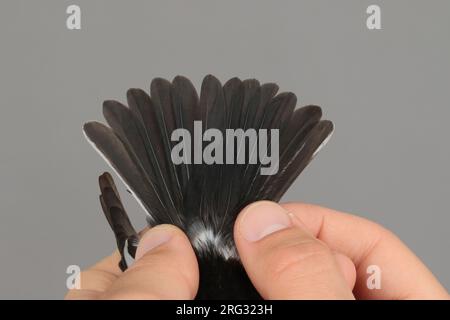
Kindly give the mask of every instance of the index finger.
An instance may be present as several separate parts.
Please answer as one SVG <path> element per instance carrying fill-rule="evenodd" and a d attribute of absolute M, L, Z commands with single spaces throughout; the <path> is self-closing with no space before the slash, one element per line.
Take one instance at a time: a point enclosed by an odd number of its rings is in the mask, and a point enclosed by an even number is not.
<path fill-rule="evenodd" d="M 448 293 L 425 265 L 391 232 L 375 223 L 360 217 L 313 205 L 300 203 L 288 203 L 281 205 L 295 215 L 311 230 L 316 237 L 323 241 L 332 249 L 342 253 L 350 258 L 356 266 L 357 276 L 354 292 L 355 296 L 360 299 L 448 299 Z M 377 266 L 381 272 L 381 288 L 370 289 L 367 284 L 368 276 L 368 270 L 369 266 Z"/>

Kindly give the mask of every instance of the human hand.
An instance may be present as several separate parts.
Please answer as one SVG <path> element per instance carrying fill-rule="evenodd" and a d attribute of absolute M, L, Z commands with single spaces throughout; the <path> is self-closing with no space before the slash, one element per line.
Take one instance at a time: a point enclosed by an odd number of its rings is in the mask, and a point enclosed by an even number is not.
<path fill-rule="evenodd" d="M 279 205 L 265 200 L 247 206 L 239 215 L 235 225 L 235 241 L 243 264 L 251 280 L 264 299 L 449 299 L 448 293 L 423 264 L 395 235 L 378 225 L 362 218 L 316 206 L 297 203 Z M 136 262 L 123 274 L 116 265 L 120 258 L 117 252 L 81 274 L 81 290 L 71 290 L 65 298 L 72 299 L 194 299 L 198 286 L 198 267 L 193 250 L 186 236 L 176 227 L 162 224 L 146 232 L 141 240 L 136 256 Z M 367 267 L 375 265 L 382 271 L 381 288 L 372 290 L 367 287 Z"/>
<path fill-rule="evenodd" d="M 170 225 L 158 225 L 145 232 L 141 238 L 136 254 L 134 263 L 123 273 L 118 266 L 120 255 L 117 249 L 111 256 L 107 257 L 90 268 L 82 272 L 80 276 L 81 288 L 70 290 L 65 299 L 101 299 L 107 300 L 111 299 L 136 300 L 147 299 L 179 299 L 188 300 L 194 298 L 198 289 L 199 273 L 196 257 L 187 236 L 177 227 Z"/>
<path fill-rule="evenodd" d="M 308 204 L 292 203 L 281 205 L 266 201 L 255 203 L 249 206 L 239 215 L 235 227 L 235 240 L 241 259 L 252 282 L 263 297 L 268 299 L 449 299 L 448 293 L 418 258 L 392 233 L 380 226 L 363 218 Z M 367 285 L 367 268 L 373 265 L 377 266 L 382 274 L 380 289 L 369 289 Z M 274 230 L 278 232 L 268 234 Z"/>

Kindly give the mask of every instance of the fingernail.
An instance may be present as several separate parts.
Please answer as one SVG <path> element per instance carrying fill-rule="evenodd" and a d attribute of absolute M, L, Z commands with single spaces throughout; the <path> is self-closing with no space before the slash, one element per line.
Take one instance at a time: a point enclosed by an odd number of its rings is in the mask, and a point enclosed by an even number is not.
<path fill-rule="evenodd" d="M 170 241 L 172 237 L 172 233 L 167 227 L 163 225 L 158 226 L 154 227 L 147 231 L 140 240 L 135 256 L 135 260 L 138 260 L 148 252 Z"/>
<path fill-rule="evenodd" d="M 243 213 L 239 227 L 240 232 L 245 239 L 251 242 L 257 241 L 277 231 L 287 228 L 291 226 L 291 221 L 286 210 L 276 203 L 268 201 L 261 201 L 247 207 Z"/>

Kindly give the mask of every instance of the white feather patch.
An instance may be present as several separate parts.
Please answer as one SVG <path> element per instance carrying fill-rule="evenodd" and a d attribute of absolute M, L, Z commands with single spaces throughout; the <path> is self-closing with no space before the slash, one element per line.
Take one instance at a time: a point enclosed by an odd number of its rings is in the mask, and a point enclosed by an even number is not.
<path fill-rule="evenodd" d="M 313 159 L 321 149 L 327 144 L 334 132 L 334 126 L 333 129 L 330 133 L 319 146 L 315 151 L 312 156 Z"/>
<path fill-rule="evenodd" d="M 225 260 L 238 258 L 237 254 L 234 248 L 229 245 L 220 234 L 215 234 L 214 231 L 208 228 L 201 223 L 194 223 L 189 229 L 189 234 L 191 235 L 192 243 L 193 247 L 201 254 L 205 254 L 212 251 L 223 257 Z"/>

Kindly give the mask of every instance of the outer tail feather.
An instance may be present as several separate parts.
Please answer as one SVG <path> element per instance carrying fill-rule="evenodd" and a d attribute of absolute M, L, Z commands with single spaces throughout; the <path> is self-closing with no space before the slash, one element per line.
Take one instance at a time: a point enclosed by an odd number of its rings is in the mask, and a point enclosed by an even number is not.
<path fill-rule="evenodd" d="M 117 243 L 118 249 L 121 255 L 119 266 L 123 272 L 128 267 L 125 258 L 125 249 L 127 249 L 128 254 L 134 259 L 139 240 L 138 236 L 130 221 L 128 216 L 121 202 L 120 197 L 113 180 L 109 173 L 104 173 L 99 178 L 99 184 L 101 192 L 100 199 L 103 211 L 115 235 Z"/>

